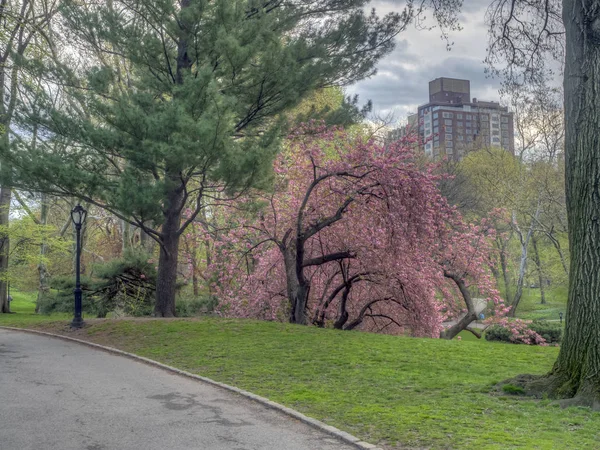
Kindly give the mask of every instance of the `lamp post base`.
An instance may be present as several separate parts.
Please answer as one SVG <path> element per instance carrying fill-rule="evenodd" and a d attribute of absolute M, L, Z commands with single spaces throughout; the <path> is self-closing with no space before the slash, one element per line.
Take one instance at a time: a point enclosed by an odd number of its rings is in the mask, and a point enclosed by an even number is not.
<path fill-rule="evenodd" d="M 85 323 L 81 317 L 77 317 L 73 319 L 70 325 L 71 329 L 72 328 L 78 329 L 83 327 Z"/>

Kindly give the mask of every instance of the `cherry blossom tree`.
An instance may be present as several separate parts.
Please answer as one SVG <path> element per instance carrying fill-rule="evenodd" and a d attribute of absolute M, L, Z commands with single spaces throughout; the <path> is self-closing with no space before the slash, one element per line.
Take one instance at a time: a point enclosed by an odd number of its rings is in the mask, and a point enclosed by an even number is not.
<path fill-rule="evenodd" d="M 226 220 L 231 229 L 215 241 L 214 287 L 220 298 L 220 310 L 226 315 L 277 320 L 348 330 L 356 329 L 423 336 L 452 338 L 476 319 L 472 295 L 476 293 L 488 299 L 493 312 L 500 315 L 506 312 L 490 274 L 491 237 L 485 224 L 467 225 L 456 209 L 449 206 L 436 187 L 439 179 L 433 164 L 418 166 L 409 141 L 399 142 L 385 148 L 361 136 L 351 136 L 340 129 L 330 129 L 312 124 L 298 128 L 288 139 L 288 148 L 276 160 L 274 189 L 268 193 L 256 191 L 237 202 Z M 443 322 L 450 320 L 453 326 L 444 328 Z"/>

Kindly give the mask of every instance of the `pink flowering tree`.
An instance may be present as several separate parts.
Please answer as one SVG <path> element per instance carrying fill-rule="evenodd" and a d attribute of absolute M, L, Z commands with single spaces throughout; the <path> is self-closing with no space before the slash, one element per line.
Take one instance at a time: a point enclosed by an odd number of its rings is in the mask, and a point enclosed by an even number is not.
<path fill-rule="evenodd" d="M 276 179 L 272 193 L 254 192 L 233 204 L 225 221 L 232 228 L 214 241 L 215 257 L 212 267 L 215 278 L 214 288 L 220 297 L 220 310 L 226 315 L 279 320 L 349 330 L 356 329 L 423 336 L 452 338 L 476 319 L 472 293 L 487 298 L 496 315 L 506 312 L 490 274 L 490 234 L 485 224 L 478 226 L 465 224 L 457 210 L 449 206 L 436 187 L 438 179 L 433 165 L 417 166 L 409 141 L 397 143 L 385 148 L 361 137 L 352 137 L 344 131 L 313 126 L 302 126 L 288 138 L 288 150 L 277 158 L 274 166 Z M 450 327 L 443 327 L 446 321 L 453 321 Z"/>

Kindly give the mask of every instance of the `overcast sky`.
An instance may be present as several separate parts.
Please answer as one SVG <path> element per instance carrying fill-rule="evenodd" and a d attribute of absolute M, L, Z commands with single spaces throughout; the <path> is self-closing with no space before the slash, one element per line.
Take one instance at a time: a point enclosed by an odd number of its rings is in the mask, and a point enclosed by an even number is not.
<path fill-rule="evenodd" d="M 484 59 L 486 55 L 487 31 L 484 21 L 486 10 L 491 0 L 466 0 L 460 16 L 461 31 L 451 32 L 450 39 L 454 44 L 451 50 L 447 51 L 445 41 L 441 39 L 439 29 L 427 30 L 420 30 L 411 25 L 408 29 L 397 37 L 396 49 L 378 64 L 376 75 L 347 88 L 347 93 L 359 95 L 361 104 L 372 99 L 375 112 L 384 113 L 393 112 L 396 120 L 403 120 L 409 112 L 416 112 L 417 106 L 428 101 L 428 81 L 440 77 L 450 77 L 471 80 L 471 96 L 485 101 L 500 101 L 498 90 L 501 84 L 498 79 L 486 78 Z M 391 11 L 402 11 L 404 0 L 373 0 L 369 6 L 376 8 L 379 16 Z"/>

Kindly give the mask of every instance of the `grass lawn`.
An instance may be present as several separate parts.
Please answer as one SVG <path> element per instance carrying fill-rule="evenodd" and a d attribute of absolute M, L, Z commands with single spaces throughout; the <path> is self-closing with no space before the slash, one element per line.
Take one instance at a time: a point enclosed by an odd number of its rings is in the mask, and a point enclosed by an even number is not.
<path fill-rule="evenodd" d="M 536 319 L 559 320 L 559 311 L 565 315 L 568 289 L 567 286 L 561 286 L 550 289 L 546 289 L 545 295 L 547 304 L 540 304 L 541 294 L 539 288 L 524 288 L 523 292 L 523 296 L 517 311 L 517 316 L 524 319 Z"/>
<path fill-rule="evenodd" d="M 120 348 L 257 393 L 389 449 L 402 448 L 465 449 L 600 449 L 600 414 L 583 408 L 561 409 L 547 400 L 538 401 L 490 393 L 492 386 L 497 382 L 520 373 L 544 373 L 550 368 L 557 354 L 557 348 L 479 342 L 405 338 L 356 332 L 344 332 L 283 324 L 230 319 L 120 320 L 89 320 L 87 328 L 74 332 L 67 331 L 68 318 L 42 317 L 45 322 L 33 322 L 29 314 L 0 315 L 0 325 L 25 326 L 52 330 Z"/>

